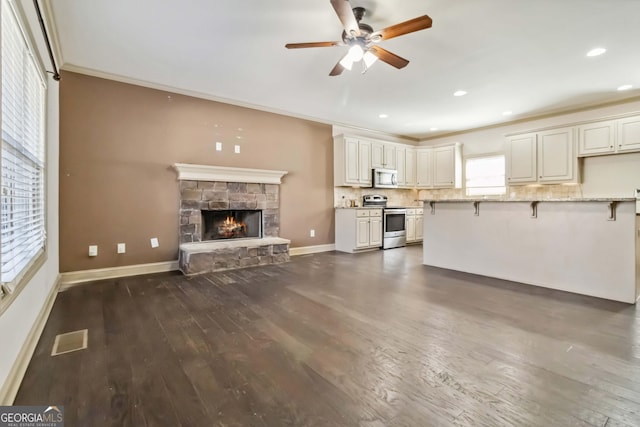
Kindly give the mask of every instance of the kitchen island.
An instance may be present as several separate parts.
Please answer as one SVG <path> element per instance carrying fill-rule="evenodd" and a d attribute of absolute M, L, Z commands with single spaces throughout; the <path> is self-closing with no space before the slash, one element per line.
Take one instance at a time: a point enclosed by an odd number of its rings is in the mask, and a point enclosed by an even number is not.
<path fill-rule="evenodd" d="M 424 200 L 424 227 L 423 264 L 471 273 L 629 303 L 636 303 L 640 281 L 640 223 L 636 214 L 635 198 L 591 198 L 587 199 L 559 199 L 519 200 L 474 199 Z"/>

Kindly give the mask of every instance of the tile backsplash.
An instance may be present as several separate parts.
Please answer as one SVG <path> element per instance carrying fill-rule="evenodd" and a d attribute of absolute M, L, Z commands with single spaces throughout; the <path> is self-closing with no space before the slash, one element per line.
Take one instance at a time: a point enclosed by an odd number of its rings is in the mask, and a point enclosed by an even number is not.
<path fill-rule="evenodd" d="M 465 189 L 427 189 L 423 190 L 407 189 L 382 189 L 366 188 L 334 187 L 334 207 L 344 207 L 349 200 L 356 200 L 357 206 L 362 206 L 362 196 L 369 194 L 379 194 L 388 196 L 388 206 L 418 206 L 422 204 L 417 199 L 478 199 L 484 196 L 466 196 Z M 537 198 L 541 199 L 564 198 L 583 198 L 582 184 L 558 184 L 556 185 L 528 185 L 507 187 L 507 194 L 502 196 L 487 196 L 487 198 L 514 199 L 526 199 Z"/>
<path fill-rule="evenodd" d="M 412 189 L 386 189 L 364 188 L 340 187 L 334 187 L 334 207 L 344 207 L 349 200 L 356 200 L 357 206 L 362 206 L 362 198 L 364 195 L 375 194 L 386 195 L 388 198 L 388 206 L 421 206 L 421 202 L 417 202 L 418 196 L 418 190 Z"/>

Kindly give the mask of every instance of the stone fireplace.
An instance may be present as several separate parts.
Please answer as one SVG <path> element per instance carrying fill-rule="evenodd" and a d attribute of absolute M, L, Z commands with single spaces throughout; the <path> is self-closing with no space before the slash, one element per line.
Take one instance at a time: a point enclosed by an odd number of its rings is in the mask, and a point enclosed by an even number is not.
<path fill-rule="evenodd" d="M 279 193 L 281 178 L 286 172 L 198 165 L 176 164 L 180 186 L 180 221 L 179 228 L 180 244 L 179 263 L 181 271 L 187 275 L 191 275 L 220 270 L 250 266 L 285 262 L 289 260 L 289 240 L 279 238 Z"/>

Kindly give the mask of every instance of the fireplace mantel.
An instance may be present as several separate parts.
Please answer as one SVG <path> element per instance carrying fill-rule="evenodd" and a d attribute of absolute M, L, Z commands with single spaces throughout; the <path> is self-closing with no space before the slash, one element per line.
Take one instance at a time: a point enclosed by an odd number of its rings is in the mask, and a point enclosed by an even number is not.
<path fill-rule="evenodd" d="M 174 166 L 178 173 L 178 180 L 209 181 L 252 183 L 277 184 L 281 184 L 281 179 L 289 171 L 283 171 L 241 168 L 215 166 L 179 163 L 175 163 Z"/>

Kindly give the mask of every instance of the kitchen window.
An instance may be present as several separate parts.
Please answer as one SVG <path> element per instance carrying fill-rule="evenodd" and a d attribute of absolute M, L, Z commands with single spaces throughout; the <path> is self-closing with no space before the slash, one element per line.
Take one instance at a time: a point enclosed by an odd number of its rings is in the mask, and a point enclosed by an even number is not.
<path fill-rule="evenodd" d="M 502 195 L 506 194 L 505 177 L 505 155 L 492 155 L 487 156 L 468 158 L 465 163 L 465 178 L 466 196 Z"/>
<path fill-rule="evenodd" d="M 1 56 L 2 94 L 1 98 L 2 120 L 1 128 L 2 144 L 0 155 L 1 174 L 0 181 L 1 210 L 0 215 L 0 280 L 3 297 L 14 292 L 34 271 L 43 258 L 45 243 L 45 140 L 44 136 L 45 96 L 45 86 L 43 74 L 34 59 L 35 55 L 29 46 L 13 3 L 7 0 L 1 0 Z"/>

